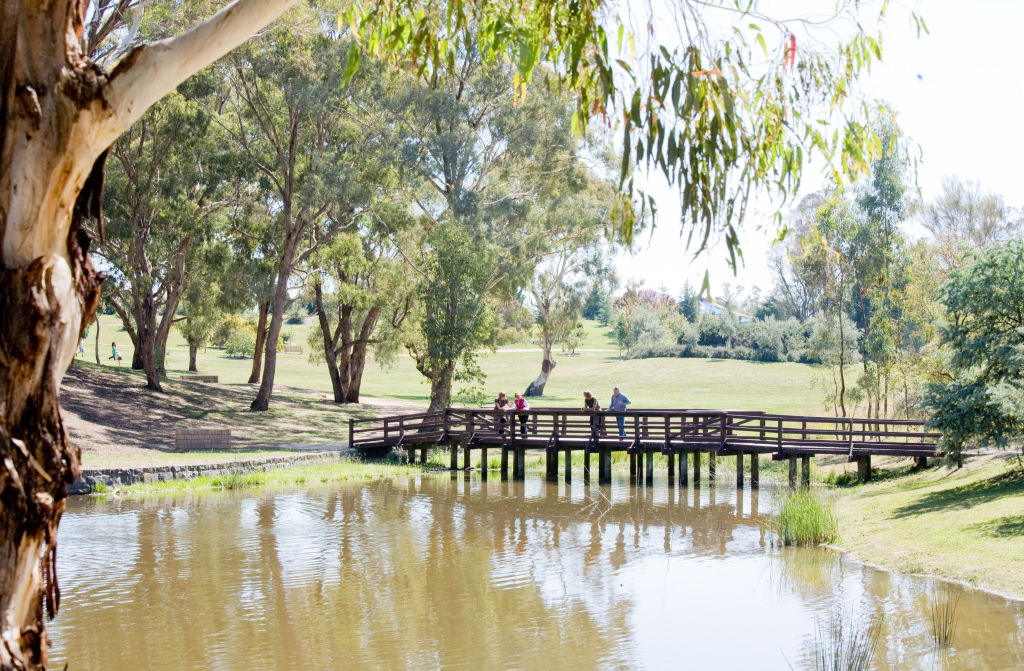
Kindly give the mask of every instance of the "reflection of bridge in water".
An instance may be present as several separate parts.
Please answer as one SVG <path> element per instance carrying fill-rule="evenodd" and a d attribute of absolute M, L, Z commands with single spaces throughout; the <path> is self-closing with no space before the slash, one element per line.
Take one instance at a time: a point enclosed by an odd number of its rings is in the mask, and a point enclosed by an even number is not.
<path fill-rule="evenodd" d="M 749 456 L 751 487 L 759 486 L 759 456 L 770 453 L 773 460 L 788 460 L 790 486 L 797 483 L 797 459 L 801 460 L 801 480 L 809 483 L 810 459 L 817 455 L 840 455 L 857 462 L 859 479 L 870 480 L 870 456 L 912 456 L 921 464 L 935 454 L 939 433 L 929 432 L 920 420 L 799 416 L 737 411 L 656 409 L 616 412 L 550 408 L 499 412 L 492 409 L 452 408 L 440 411 L 349 421 L 349 446 L 367 452 L 406 449 L 412 461 L 418 449 L 423 462 L 428 446 L 445 444 L 449 447 L 451 470 L 458 470 L 458 450 L 463 449 L 465 469 L 470 467 L 472 450 L 480 450 L 481 464 L 487 465 L 487 449 L 501 449 L 501 477 L 508 480 L 511 455 L 511 479 L 524 479 L 526 451 L 541 451 L 545 456 L 547 480 L 558 480 L 559 458 L 563 457 L 565 480 L 571 480 L 572 452 L 582 452 L 584 480 L 590 481 L 592 454 L 597 456 L 599 483 L 610 483 L 613 452 L 628 452 L 631 477 L 639 483 L 653 483 L 654 454 L 666 454 L 668 479 L 687 485 L 692 460 L 694 482 L 700 482 L 701 453 L 708 453 L 708 480 L 715 480 L 717 458 L 735 456 L 737 486 L 744 485 L 744 456 Z M 488 470 L 485 466 L 480 475 L 486 480 Z"/>

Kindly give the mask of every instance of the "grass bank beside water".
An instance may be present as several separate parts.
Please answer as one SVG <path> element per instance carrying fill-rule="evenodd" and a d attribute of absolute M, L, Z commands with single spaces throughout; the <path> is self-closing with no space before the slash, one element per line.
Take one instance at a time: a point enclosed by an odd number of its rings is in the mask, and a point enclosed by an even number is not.
<path fill-rule="evenodd" d="M 405 463 L 398 459 L 375 460 L 343 459 L 322 463 L 294 465 L 216 475 L 203 475 L 193 478 L 134 484 L 119 489 L 114 492 L 107 490 L 95 490 L 93 494 L 106 494 L 115 493 L 121 496 L 141 496 L 179 492 L 192 492 L 206 490 L 230 490 L 266 487 L 292 487 L 315 486 L 348 481 L 369 481 L 406 476 L 447 467 L 446 452 L 433 451 L 428 458 L 428 463 L 424 465 Z"/>
<path fill-rule="evenodd" d="M 1024 474 L 1012 454 L 969 458 L 962 469 L 934 466 L 920 472 L 840 490 L 834 507 L 839 523 L 839 546 L 863 561 L 905 573 L 935 575 L 1024 601 Z"/>

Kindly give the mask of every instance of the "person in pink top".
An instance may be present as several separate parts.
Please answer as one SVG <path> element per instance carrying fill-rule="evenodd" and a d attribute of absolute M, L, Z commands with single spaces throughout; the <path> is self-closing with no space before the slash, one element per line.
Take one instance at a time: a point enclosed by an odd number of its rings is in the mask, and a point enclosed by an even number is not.
<path fill-rule="evenodd" d="M 519 393 L 515 391 L 513 404 L 516 410 L 529 410 L 530 408 L 528 403 L 525 398 Z M 530 416 L 526 414 L 519 414 L 518 418 L 520 422 L 520 433 L 524 438 L 527 434 L 527 422 Z"/>

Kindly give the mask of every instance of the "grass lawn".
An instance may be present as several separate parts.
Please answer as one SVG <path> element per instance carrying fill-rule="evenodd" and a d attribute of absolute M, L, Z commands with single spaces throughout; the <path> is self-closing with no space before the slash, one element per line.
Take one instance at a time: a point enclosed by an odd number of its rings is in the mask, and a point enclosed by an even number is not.
<path fill-rule="evenodd" d="M 821 390 L 811 385 L 816 369 L 808 365 L 793 363 L 763 363 L 728 360 L 668 358 L 620 361 L 612 333 L 594 322 L 587 322 L 583 350 L 574 357 L 556 353 L 556 366 L 543 397 L 531 403 L 535 406 L 582 406 L 582 391 L 591 390 L 605 406 L 615 384 L 632 399 L 634 408 L 669 407 L 746 409 L 785 413 L 823 414 Z M 482 354 L 479 362 L 486 375 L 487 396 L 524 390 L 540 371 L 540 348 L 524 343 Z M 362 390 L 365 395 L 427 403 L 430 388 L 408 357 L 404 356 L 387 369 L 372 365 L 366 370 Z M 275 384 L 320 392 L 330 392 L 330 381 L 324 365 L 311 363 L 306 354 L 279 354 Z M 221 350 L 211 348 L 199 353 L 200 373 L 218 375 L 222 383 L 233 384 L 247 382 L 252 360 L 227 358 Z M 122 367 L 128 367 L 132 354 L 131 344 L 116 315 L 102 315 L 100 337 L 100 361 L 109 366 L 110 341 L 116 341 L 123 356 Z M 176 328 L 168 344 L 168 374 L 174 378 L 187 372 L 187 347 Z M 301 325 L 284 325 L 282 332 L 290 336 L 290 342 L 308 350 L 306 340 L 311 328 L 318 328 L 311 319 Z M 86 350 L 86 360 L 93 360 L 94 326 Z"/>
<path fill-rule="evenodd" d="M 842 547 L 866 562 L 886 566 L 902 572 L 933 574 L 1024 600 L 1024 472 L 1015 469 L 1018 465 L 1014 456 L 1000 455 L 968 459 L 960 470 L 937 466 L 917 473 L 843 490 L 836 504 Z"/>

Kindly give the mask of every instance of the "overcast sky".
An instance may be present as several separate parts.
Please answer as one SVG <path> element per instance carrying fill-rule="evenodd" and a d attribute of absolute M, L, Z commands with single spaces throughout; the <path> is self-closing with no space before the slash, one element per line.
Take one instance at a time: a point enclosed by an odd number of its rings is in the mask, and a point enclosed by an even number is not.
<path fill-rule="evenodd" d="M 1024 197 L 1020 186 L 1024 151 L 1024 94 L 1022 90 L 1024 3 L 1019 0 L 930 0 L 926 2 L 892 2 L 884 31 L 884 59 L 861 84 L 865 94 L 885 100 L 896 110 L 901 128 L 919 147 L 918 180 L 924 200 L 934 199 L 943 176 L 952 175 L 979 182 L 984 190 L 1001 194 L 1009 205 L 1021 207 Z M 775 230 L 770 212 L 749 212 L 741 233 L 745 263 L 735 278 L 726 265 L 724 244 L 694 260 L 679 235 L 677 200 L 668 189 L 660 199 L 660 228 L 642 235 L 639 252 L 618 256 L 616 265 L 622 284 L 634 279 L 653 289 L 664 287 L 676 295 L 687 280 L 699 288 L 706 269 L 710 271 L 713 291 L 717 296 L 725 282 L 766 291 L 773 285 L 767 262 Z M 926 19 L 930 33 L 918 38 L 909 17 L 912 8 Z M 803 178 L 805 193 L 823 186 L 824 178 L 808 170 Z"/>

